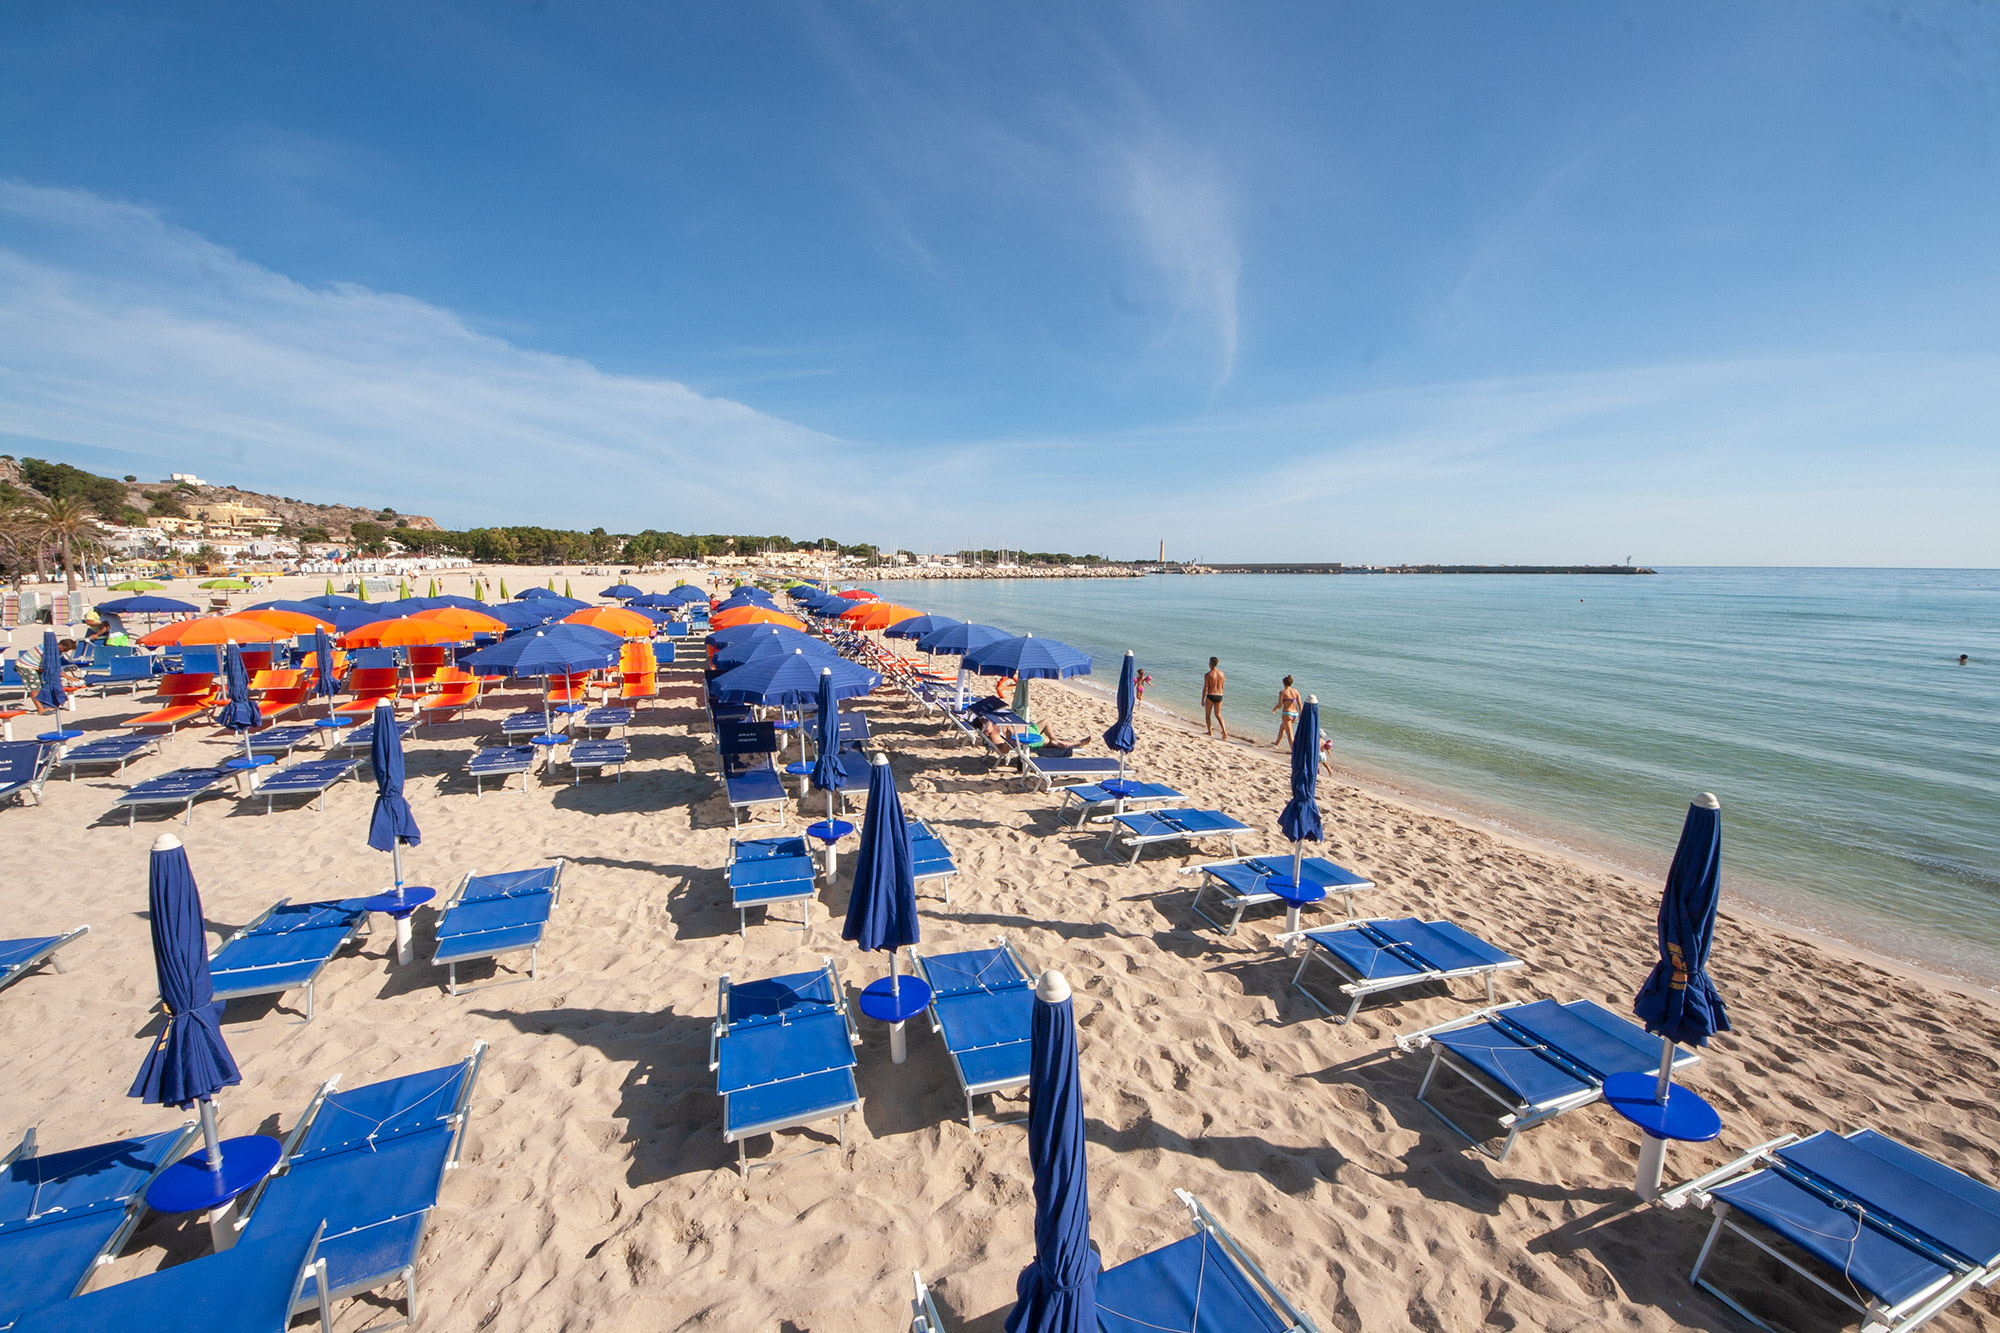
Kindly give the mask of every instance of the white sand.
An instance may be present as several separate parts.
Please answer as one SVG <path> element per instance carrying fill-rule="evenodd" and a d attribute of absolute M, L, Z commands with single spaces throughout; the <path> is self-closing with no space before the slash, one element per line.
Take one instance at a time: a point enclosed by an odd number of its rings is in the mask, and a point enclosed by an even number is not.
<path fill-rule="evenodd" d="M 448 889 L 462 873 L 571 861 L 537 980 L 449 998 L 427 956 L 435 912 L 417 915 L 419 964 L 398 969 L 385 926 L 326 968 L 313 1022 L 299 1023 L 299 997 L 232 1004 L 224 1027 L 245 1077 L 222 1101 L 226 1132 L 284 1132 L 325 1076 L 351 1086 L 460 1059 L 477 1039 L 491 1042 L 460 1169 L 448 1174 L 419 1269 L 427 1328 L 886 1330 L 903 1326 L 911 1269 L 930 1277 L 953 1329 L 997 1333 L 1033 1244 L 1030 1175 L 1019 1126 L 970 1132 L 941 1042 L 914 1023 L 908 1064 L 891 1065 L 885 1032 L 867 1021 L 848 1148 L 737 1176 L 706 1061 L 717 981 L 807 969 L 831 953 L 853 987 L 887 970 L 837 938 L 847 879 L 822 891 L 811 941 L 767 923 L 739 939 L 722 872 L 731 833 L 689 668 L 631 732 L 636 761 L 624 778 L 474 795 L 460 768 L 479 735 L 531 693 L 507 690 L 467 722 L 425 731 L 409 747 L 410 797 L 425 837 L 408 855 L 411 881 Z M 1171 1189 L 1196 1193 L 1323 1329 L 1737 1328 L 1732 1316 L 1684 1282 L 1706 1218 L 1631 1208 L 1636 1133 L 1599 1107 L 1530 1131 L 1500 1166 L 1468 1153 L 1413 1098 L 1422 1062 L 1382 1057 L 1394 1034 L 1461 1014 L 1481 992 L 1402 993 L 1338 1027 L 1288 989 L 1291 969 L 1269 944 L 1283 916 L 1253 916 L 1233 938 L 1189 929 L 1190 857 L 1158 849 L 1129 869 L 1055 821 L 1053 799 L 1025 793 L 918 708 L 885 694 L 859 704 L 892 757 L 906 806 L 945 836 L 960 867 L 949 908 L 924 898 L 925 950 L 981 947 L 999 933 L 1076 985 L 1089 1130 L 1094 1238 L 1111 1264 L 1186 1232 Z M 184 1116 L 125 1096 L 158 1018 L 144 909 L 147 849 L 161 830 L 183 836 L 215 930 L 242 924 L 277 898 L 335 898 L 386 886 L 389 860 L 364 845 L 372 788 L 350 783 L 315 810 L 210 799 L 186 827 L 154 815 L 130 829 L 112 797 L 133 779 L 225 756 L 230 739 L 204 728 L 176 736 L 126 776 L 51 783 L 39 808 L 0 810 L 10 888 L 6 936 L 93 925 L 65 962 L 0 994 L 10 1075 L 0 1093 L 0 1138 L 38 1124 L 46 1151 L 169 1126 Z M 1991 1003 L 1730 917 L 1721 925 L 1713 970 L 1737 1024 L 1686 1078 L 1724 1114 L 1720 1143 L 1673 1150 L 1668 1174 L 1680 1178 L 1778 1132 L 1873 1125 L 1989 1181 L 2000 1181 L 1993 1089 L 2000 1024 Z M 1449 916 L 1533 964 L 1501 980 L 1501 999 L 1590 997 L 1622 1012 L 1650 965 L 1657 886 L 1629 882 L 1351 788 L 1322 783 L 1331 857 L 1379 880 L 1366 911 Z M 1261 829 L 1247 844 L 1273 850 L 1287 776 L 1278 759 L 1151 719 L 1142 725 L 1138 769 Z M 101 1282 L 201 1254 L 206 1235 L 188 1220 L 152 1218 Z M 1096 736 L 1111 720 L 1103 701 L 1038 684 L 1035 697 L 1063 737 Z M 1803 1327 L 1840 1327 L 1793 1282 L 1758 1299 Z M 1738 1248 L 1716 1270 L 1736 1290 L 1768 1293 L 1774 1279 Z M 2000 1302 L 1979 1294 L 1935 1326 L 2000 1328 Z M 146 706 L 119 696 L 83 702 L 82 726 L 99 731 Z M 337 1311 L 343 1330 L 381 1318 L 382 1304 L 354 1300 Z M 980 1101 L 980 1113 L 1024 1114 L 1025 1100 Z M 778 1155 L 828 1140 L 787 1133 Z M 259 596 L 311 594 L 317 579 Z M 570 578 L 581 596 L 613 580 Z"/>

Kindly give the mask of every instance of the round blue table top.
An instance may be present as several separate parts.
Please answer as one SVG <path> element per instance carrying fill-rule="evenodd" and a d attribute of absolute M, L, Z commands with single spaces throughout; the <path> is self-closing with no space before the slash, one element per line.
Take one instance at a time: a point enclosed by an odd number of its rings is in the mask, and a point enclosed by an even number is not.
<path fill-rule="evenodd" d="M 38 734 L 37 740 L 44 743 L 61 743 L 80 737 L 84 734 L 81 730 L 71 729 L 62 729 Z"/>
<path fill-rule="evenodd" d="M 557 733 L 544 733 L 529 738 L 529 744 L 540 746 L 556 746 L 570 743 L 571 738 L 565 734 Z"/>
<path fill-rule="evenodd" d="M 360 720 L 358 716 L 350 715 L 315 719 L 312 724 L 316 727 L 324 729 L 335 729 L 352 727 L 358 725 Z"/>
<path fill-rule="evenodd" d="M 224 1140 L 221 1146 L 223 1158 L 221 1171 L 211 1172 L 207 1167 L 206 1148 L 199 1145 L 188 1155 L 161 1173 L 146 1191 L 146 1203 L 152 1210 L 165 1214 L 179 1214 L 216 1209 L 228 1203 L 263 1179 L 279 1161 L 283 1147 L 277 1138 L 261 1135 L 247 1135 Z"/>
<path fill-rule="evenodd" d="M 1657 1138 L 1693 1142 L 1711 1141 L 1720 1135 L 1721 1121 L 1715 1109 L 1693 1090 L 1677 1084 L 1670 1085 L 1668 1101 L 1664 1105 L 1656 1101 L 1658 1076 L 1655 1072 L 1613 1074 L 1606 1078 L 1603 1088 L 1604 1100 L 1612 1109 L 1646 1133 Z"/>
<path fill-rule="evenodd" d="M 922 1012 L 930 1003 L 931 987 L 919 977 L 901 976 L 895 993 L 891 992 L 891 979 L 885 976 L 869 984 L 860 995 L 857 1005 L 863 1014 L 880 1022 L 902 1022 Z"/>
<path fill-rule="evenodd" d="M 1105 780 L 1099 784 L 1102 790 L 1115 797 L 1122 799 L 1133 795 L 1139 788 L 1141 784 L 1131 779 L 1112 778 Z"/>
<path fill-rule="evenodd" d="M 390 890 L 375 895 L 343 901 L 342 906 L 365 911 L 385 913 L 398 918 L 411 914 L 419 907 L 437 896 L 434 888 L 422 886 L 404 886 L 400 891 Z"/>
<path fill-rule="evenodd" d="M 776 720 L 772 724 L 776 730 L 788 731 L 797 729 L 799 724 L 796 720 L 784 719 Z"/>
<path fill-rule="evenodd" d="M 571 714 L 588 711 L 589 707 L 588 703 L 572 702 L 555 705 L 552 711 L 558 713 Z"/>
<path fill-rule="evenodd" d="M 233 771 L 238 771 L 258 768 L 276 764 L 279 756 L 267 754 L 237 755 L 223 762 L 223 768 Z"/>
<path fill-rule="evenodd" d="M 804 776 L 810 774 L 813 764 L 802 761 L 785 764 L 784 770 L 787 774 Z"/>
<path fill-rule="evenodd" d="M 1313 883 L 1297 884 L 1287 878 L 1274 876 L 1264 881 L 1263 888 L 1289 905 L 1302 906 L 1321 901 L 1327 896 L 1325 886 Z"/>
<path fill-rule="evenodd" d="M 805 830 L 806 835 L 829 844 L 856 831 L 854 824 L 845 820 L 834 819 L 819 821 L 808 825 Z"/>

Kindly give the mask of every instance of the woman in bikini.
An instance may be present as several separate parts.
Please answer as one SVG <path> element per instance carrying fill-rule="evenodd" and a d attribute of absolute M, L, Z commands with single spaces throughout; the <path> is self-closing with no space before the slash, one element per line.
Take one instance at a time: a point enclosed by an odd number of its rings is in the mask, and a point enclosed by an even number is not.
<path fill-rule="evenodd" d="M 1294 688 L 1292 676 L 1286 676 L 1277 702 L 1271 711 L 1281 713 L 1281 725 L 1273 748 L 1283 748 L 1292 738 L 1295 724 L 1299 716 L 1302 702 L 1299 692 Z"/>
<path fill-rule="evenodd" d="M 1225 742 L 1229 739 L 1225 722 L 1222 717 L 1221 710 L 1225 686 L 1225 675 L 1219 667 L 1219 658 L 1211 657 L 1208 670 L 1203 679 L 1203 701 L 1205 722 L 1208 727 L 1208 734 L 1212 736 L 1216 726 L 1220 726 Z"/>

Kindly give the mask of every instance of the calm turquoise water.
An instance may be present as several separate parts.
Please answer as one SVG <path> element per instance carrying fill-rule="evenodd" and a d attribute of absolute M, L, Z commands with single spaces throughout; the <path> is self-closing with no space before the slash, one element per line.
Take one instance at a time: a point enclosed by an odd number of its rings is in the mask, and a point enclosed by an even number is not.
<path fill-rule="evenodd" d="M 1230 723 L 1269 742 L 1281 676 L 1319 697 L 1324 727 L 1345 762 L 1461 808 L 1656 876 L 1665 869 L 1691 794 L 1712 789 L 1724 800 L 1726 888 L 1782 915 L 1887 953 L 2000 980 L 2000 571 L 1668 569 L 1655 576 L 1223 576 L 1061 581 L 950 581 L 886 584 L 881 591 L 911 606 L 1067 640 L 1094 654 L 1098 683 L 1110 689 L 1126 648 L 1156 677 L 1146 699 L 1198 718 L 1198 681 L 1211 653 L 1224 659 Z"/>

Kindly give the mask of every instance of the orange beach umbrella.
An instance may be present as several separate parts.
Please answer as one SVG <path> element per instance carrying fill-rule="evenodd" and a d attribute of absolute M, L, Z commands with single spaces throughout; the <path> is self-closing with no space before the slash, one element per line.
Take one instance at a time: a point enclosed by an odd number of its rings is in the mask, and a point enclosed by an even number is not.
<path fill-rule="evenodd" d="M 505 622 L 484 613 L 461 607 L 447 606 L 415 612 L 409 619 L 436 623 L 476 633 L 504 633 L 508 627 Z"/>
<path fill-rule="evenodd" d="M 590 626 L 629 638 L 652 638 L 656 624 L 648 617 L 638 612 L 616 607 L 591 607 L 579 610 L 563 617 L 563 622 Z"/>
<path fill-rule="evenodd" d="M 783 613 L 754 607 L 738 607 L 716 614 L 711 621 L 711 628 L 716 630 L 754 624 L 773 624 L 804 631 L 807 627 L 801 620 Z"/>
<path fill-rule="evenodd" d="M 217 645 L 229 643 L 273 643 L 291 637 L 285 631 L 259 621 L 231 616 L 212 616 L 174 622 L 147 633 L 139 641 L 143 646 L 158 647 L 177 645 Z"/>
<path fill-rule="evenodd" d="M 233 618 L 255 621 L 292 635 L 308 634 L 322 627 L 331 630 L 335 628 L 333 622 L 324 618 L 278 608 L 267 608 L 242 611 L 234 614 Z"/>
<path fill-rule="evenodd" d="M 339 643 L 342 648 L 419 646 L 468 641 L 473 637 L 472 631 L 437 622 L 404 617 L 363 625 L 340 637 Z"/>
<path fill-rule="evenodd" d="M 862 602 L 840 614 L 840 618 L 853 628 L 860 630 L 878 630 L 922 614 L 914 609 L 884 602 Z"/>

